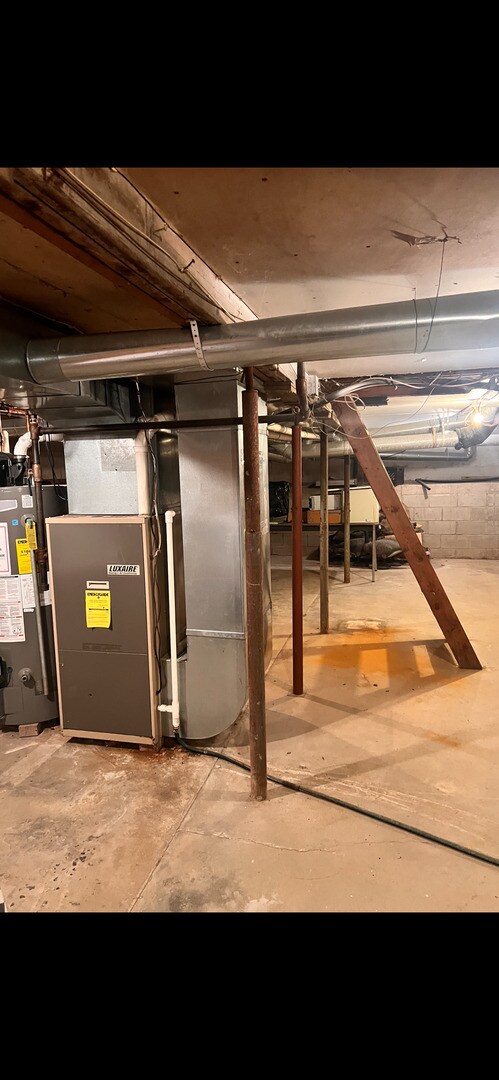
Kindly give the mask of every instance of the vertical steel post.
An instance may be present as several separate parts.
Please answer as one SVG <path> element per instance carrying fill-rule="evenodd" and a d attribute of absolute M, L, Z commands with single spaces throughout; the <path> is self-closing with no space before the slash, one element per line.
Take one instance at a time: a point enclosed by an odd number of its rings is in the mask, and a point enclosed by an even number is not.
<path fill-rule="evenodd" d="M 329 532 L 328 523 L 329 519 L 328 506 L 328 436 L 324 430 L 320 435 L 320 634 L 329 634 Z"/>
<path fill-rule="evenodd" d="M 249 725 L 251 779 L 250 793 L 252 798 L 263 801 L 267 795 L 266 728 L 265 695 L 263 576 L 263 565 L 260 496 L 260 464 L 259 445 L 258 392 L 254 387 L 253 370 L 249 367 L 246 371 L 246 389 L 243 394 L 244 491 L 245 499 L 245 545 L 246 601 Z"/>
<path fill-rule="evenodd" d="M 48 567 L 48 558 L 46 538 L 45 518 L 43 504 L 42 479 L 39 444 L 39 425 L 38 418 L 30 413 L 28 420 L 31 439 L 31 463 L 33 479 L 34 513 L 36 524 L 38 545 L 36 555 L 36 561 L 38 572 L 37 577 L 41 591 L 46 591 L 48 587 L 47 571 Z M 36 580 L 33 584 L 36 588 Z"/>
<path fill-rule="evenodd" d="M 350 580 L 350 455 L 344 455 L 344 482 L 343 519 L 344 541 L 344 582 L 349 584 Z"/>
<path fill-rule="evenodd" d="M 293 654 L 293 694 L 298 695 L 303 694 L 303 567 L 302 544 L 302 439 L 300 425 L 295 423 L 292 432 L 292 624 Z"/>

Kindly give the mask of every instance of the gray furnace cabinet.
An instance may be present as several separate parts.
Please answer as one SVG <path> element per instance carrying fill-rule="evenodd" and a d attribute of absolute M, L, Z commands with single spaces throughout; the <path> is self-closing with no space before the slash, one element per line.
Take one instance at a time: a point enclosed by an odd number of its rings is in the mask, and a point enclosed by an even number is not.
<path fill-rule="evenodd" d="M 53 597 L 54 630 L 61 726 L 66 736 L 159 745 L 161 726 L 157 706 L 160 702 L 160 666 L 157 659 L 164 651 L 166 631 L 164 624 L 166 601 L 162 551 L 155 561 L 153 556 L 150 518 L 142 516 L 70 516 L 47 520 L 48 545 Z"/>

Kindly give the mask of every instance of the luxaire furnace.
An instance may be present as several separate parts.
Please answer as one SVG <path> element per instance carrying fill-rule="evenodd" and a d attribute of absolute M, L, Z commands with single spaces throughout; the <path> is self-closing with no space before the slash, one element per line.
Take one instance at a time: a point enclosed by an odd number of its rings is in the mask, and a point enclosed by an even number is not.
<path fill-rule="evenodd" d="M 165 614 L 163 558 L 154 558 L 151 518 L 144 516 L 69 516 L 47 520 L 49 562 L 53 584 L 54 624 L 61 727 L 66 735 L 159 746 L 161 741 L 161 716 L 157 707 L 160 700 L 162 667 L 160 661 L 167 647 Z"/>
<path fill-rule="evenodd" d="M 171 711 L 158 711 L 158 706 L 172 706 L 176 680 L 181 734 L 188 739 L 206 739 L 228 728 L 237 719 L 247 697 L 244 565 L 244 472 L 242 432 L 238 426 L 196 427 L 196 420 L 241 416 L 242 392 L 237 375 L 202 382 L 189 379 L 175 386 L 176 416 L 195 423 L 192 429 L 151 434 L 157 464 L 143 439 L 112 432 L 103 436 L 76 431 L 64 439 L 69 512 L 65 519 L 49 520 L 47 527 L 53 594 L 62 731 L 67 736 L 155 745 L 173 735 Z M 272 653 L 267 468 L 267 426 L 262 424 L 260 436 L 265 602 L 265 658 L 268 663 Z M 170 612 L 167 555 L 173 562 L 176 649 L 170 649 Z M 164 513 L 173 512 L 173 541 L 166 539 Z M 160 529 L 161 545 L 153 539 Z M 156 500 L 150 500 L 156 486 Z"/>

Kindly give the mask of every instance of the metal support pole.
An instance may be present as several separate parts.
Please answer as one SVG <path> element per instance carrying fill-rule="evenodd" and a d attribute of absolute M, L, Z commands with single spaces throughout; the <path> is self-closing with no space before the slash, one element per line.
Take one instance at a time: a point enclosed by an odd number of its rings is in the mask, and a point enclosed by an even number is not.
<path fill-rule="evenodd" d="M 328 508 L 328 432 L 321 432 L 320 437 L 320 634 L 329 634 L 329 534 L 328 523 L 329 519 Z"/>
<path fill-rule="evenodd" d="M 344 583 L 350 583 L 350 455 L 344 455 L 344 485 L 343 518 L 344 540 Z"/>
<path fill-rule="evenodd" d="M 293 649 L 293 694 L 298 695 L 303 694 L 303 573 L 302 550 L 302 448 L 301 427 L 296 423 L 292 432 L 292 627 Z"/>
<path fill-rule="evenodd" d="M 307 382 L 304 363 L 298 361 L 297 368 L 296 389 L 300 407 L 300 413 L 301 419 L 306 420 L 310 415 L 310 411 L 308 403 L 307 390 Z"/>
<path fill-rule="evenodd" d="M 44 696 L 48 697 L 50 692 L 49 687 L 47 661 L 45 646 L 38 581 L 34 550 L 29 551 L 33 584 L 33 590 L 35 609 L 35 615 L 39 653 L 42 682 L 42 687 Z"/>
<path fill-rule="evenodd" d="M 251 368 L 246 371 L 246 389 L 243 396 L 244 493 L 245 497 L 245 530 L 248 685 L 250 755 L 251 777 L 251 797 L 261 801 L 267 798 L 267 791 L 265 684 L 264 646 L 263 571 L 260 496 L 260 466 L 259 443 L 258 392 L 254 387 L 253 372 Z"/>
<path fill-rule="evenodd" d="M 372 529 L 372 582 L 375 582 L 375 577 L 377 569 L 377 561 L 376 538 L 376 526 L 377 525 L 373 524 Z"/>
<path fill-rule="evenodd" d="M 34 515 L 36 521 L 38 546 L 36 556 L 39 578 L 39 586 L 42 591 L 46 591 L 48 587 L 47 569 L 48 565 L 48 556 L 46 542 L 45 518 L 43 504 L 42 480 L 39 445 L 39 425 L 37 416 L 29 415 L 29 428 L 31 439 L 31 463 L 33 479 Z"/>

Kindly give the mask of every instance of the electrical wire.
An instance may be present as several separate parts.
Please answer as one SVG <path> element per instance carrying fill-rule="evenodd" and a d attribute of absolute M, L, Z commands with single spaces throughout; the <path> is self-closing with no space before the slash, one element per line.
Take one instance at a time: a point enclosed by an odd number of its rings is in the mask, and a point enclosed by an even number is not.
<path fill-rule="evenodd" d="M 51 469 L 54 489 L 56 496 L 63 502 L 67 504 L 68 502 L 67 491 L 65 495 L 59 493 L 59 486 L 62 491 L 62 485 L 57 481 L 55 473 L 55 466 L 51 442 L 51 436 L 47 431 L 46 447 L 47 445 L 47 453 Z"/>
<path fill-rule="evenodd" d="M 499 858 L 472 849 L 458 843 L 378 813 L 331 795 L 267 773 L 268 781 L 293 791 L 327 802 L 415 836 L 465 855 L 474 859 L 494 866 L 499 867 Z M 225 754 L 205 748 L 196 748 L 191 746 L 176 733 L 175 738 L 177 743 L 190 753 L 213 757 L 232 764 L 250 773 L 251 769 L 249 764 Z"/>
<path fill-rule="evenodd" d="M 437 381 L 441 373 L 437 373 L 436 377 L 433 381 L 434 384 L 422 404 L 416 411 L 403 421 L 404 425 L 412 421 L 422 410 L 426 405 L 431 396 L 437 388 Z M 370 441 L 387 429 L 394 425 L 388 423 L 370 432 L 365 436 L 355 436 L 355 441 Z M 352 411 L 357 412 L 357 408 L 354 401 L 352 405 L 345 396 L 342 400 Z M 334 429 L 333 434 L 342 434 L 346 439 L 348 437 L 342 428 L 340 429 Z M 397 434 L 401 434 L 399 431 Z M 333 408 L 334 411 L 334 403 Z"/>
<path fill-rule="evenodd" d="M 448 240 L 447 234 L 444 228 L 444 237 L 441 241 L 442 247 L 439 276 L 438 280 L 437 289 L 432 312 L 429 332 L 424 351 L 428 349 L 429 344 L 433 327 L 437 304 L 440 292 L 445 252 L 445 246 Z"/>

